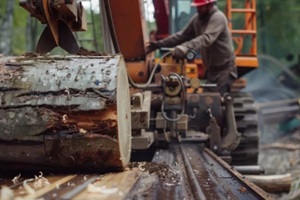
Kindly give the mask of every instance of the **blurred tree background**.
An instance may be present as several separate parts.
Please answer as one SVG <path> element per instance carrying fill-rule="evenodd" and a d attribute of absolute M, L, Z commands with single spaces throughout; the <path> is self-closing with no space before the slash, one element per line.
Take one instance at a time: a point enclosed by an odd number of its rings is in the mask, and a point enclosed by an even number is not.
<path fill-rule="evenodd" d="M 259 38 L 258 36 L 259 53 L 264 54 L 268 54 L 275 57 L 280 59 L 280 58 L 288 56 L 290 54 L 299 55 L 300 53 L 299 47 L 300 43 L 300 29 L 299 25 L 300 13 L 300 0 L 290 0 L 286 1 L 278 0 L 259 0 L 257 5 L 258 13 L 258 30 Z"/>
<path fill-rule="evenodd" d="M 19 4 L 20 0 L 0 0 L 0 53 L 4 55 L 19 55 L 30 51 L 34 51 L 35 47 L 40 36 L 46 25 L 40 23 L 37 19 L 30 17 L 30 14 L 23 8 Z M 78 41 L 79 45 L 88 49 L 100 51 L 103 51 L 103 42 L 101 36 L 102 35 L 101 18 L 99 12 L 94 12 L 93 7 L 95 7 L 90 1 L 86 1 L 84 5 L 86 8 L 88 28 L 88 31 L 74 33 Z M 51 53 L 65 54 L 66 52 L 59 48 L 55 48 Z"/>
<path fill-rule="evenodd" d="M 258 50 L 259 54 L 267 54 L 275 57 L 278 59 L 283 60 L 289 55 L 296 55 L 300 54 L 298 47 L 300 44 L 300 26 L 298 26 L 300 15 L 300 0 L 290 0 L 286 1 L 278 0 L 257 0 L 257 13 L 258 35 Z M 33 51 L 35 44 L 45 26 L 35 19 L 30 17 L 27 11 L 19 6 L 19 0 L 0 0 L 0 53 L 6 55 L 18 55 L 28 51 Z M 94 29 L 89 26 L 89 31 L 77 33 L 76 35 L 80 43 L 80 45 L 88 49 L 93 49 L 99 51 L 103 51 L 103 44 L 101 36 L 102 29 L 101 26 L 101 18 L 99 12 L 95 12 L 91 9 L 87 8 L 88 21 L 91 21 L 94 16 Z M 237 0 L 232 3 L 242 7 L 243 0 Z M 226 2 L 225 0 L 219 0 L 219 5 L 222 9 Z M 149 24 L 153 27 L 153 22 Z M 89 39 L 93 39 L 92 43 Z M 61 53 L 59 49 L 57 53 Z"/>

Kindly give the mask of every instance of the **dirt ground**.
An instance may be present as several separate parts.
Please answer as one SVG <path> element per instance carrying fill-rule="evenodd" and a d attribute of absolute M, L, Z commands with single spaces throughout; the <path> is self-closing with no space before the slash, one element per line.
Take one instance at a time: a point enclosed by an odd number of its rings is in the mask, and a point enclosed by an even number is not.
<path fill-rule="evenodd" d="M 259 164 L 265 169 L 265 174 L 268 175 L 281 174 L 285 174 L 290 173 L 292 176 L 292 186 L 290 192 L 282 194 L 276 195 L 277 199 L 284 200 L 293 200 L 300 199 L 300 129 L 292 132 L 283 134 L 275 131 L 266 132 L 261 136 L 262 140 L 260 146 Z M 271 125 L 273 126 L 269 126 L 268 130 L 276 130 L 276 125 Z"/>

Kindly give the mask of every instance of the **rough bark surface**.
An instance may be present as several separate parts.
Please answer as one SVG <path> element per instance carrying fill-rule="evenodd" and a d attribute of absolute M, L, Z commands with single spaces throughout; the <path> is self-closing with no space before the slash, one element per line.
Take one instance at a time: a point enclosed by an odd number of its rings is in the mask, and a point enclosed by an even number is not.
<path fill-rule="evenodd" d="M 129 162 L 130 152 L 130 140 L 131 136 L 130 117 L 129 91 L 124 61 L 121 56 L 95 56 L 91 57 L 81 56 L 51 56 L 47 57 L 29 53 L 24 56 L 10 58 L 6 57 L 0 58 L 0 150 L 0 160 L 9 163 L 15 162 L 59 166 L 70 168 L 74 167 L 83 168 L 87 167 L 96 168 L 117 167 L 122 168 Z M 122 97 L 121 101 L 116 100 Z"/>

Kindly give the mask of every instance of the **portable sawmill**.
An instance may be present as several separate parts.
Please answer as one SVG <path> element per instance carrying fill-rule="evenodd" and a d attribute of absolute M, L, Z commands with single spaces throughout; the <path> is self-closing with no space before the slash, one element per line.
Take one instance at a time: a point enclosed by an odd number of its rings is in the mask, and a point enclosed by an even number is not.
<path fill-rule="evenodd" d="M 141 12 L 141 1 L 129 3 L 116 1 L 103 1 L 112 41 L 115 45 L 117 54 L 103 54 L 86 51 L 79 47 L 72 32 L 85 30 L 87 26 L 84 15 L 84 10 L 80 2 L 73 1 L 33 0 L 21 0 L 20 5 L 46 26 L 38 42 L 35 53 L 29 53 L 16 57 L 0 57 L 0 156 L 1 168 L 21 168 L 70 169 L 84 169 L 123 170 L 134 156 L 142 152 L 145 161 L 153 148 L 167 148 L 169 143 L 194 142 L 203 144 L 231 164 L 240 165 L 257 165 L 258 134 L 252 97 L 237 92 L 222 96 L 218 93 L 203 93 L 201 88 L 216 86 L 205 84 L 196 77 L 190 76 L 192 69 L 186 60 L 175 62 L 168 51 L 155 61 L 144 53 L 144 46 L 147 41 L 142 28 L 144 24 Z M 45 54 L 57 46 L 61 47 L 71 54 L 66 56 Z M 122 34 L 122 30 L 127 22 L 123 20 L 133 20 L 131 33 L 126 26 L 126 35 Z M 190 60 L 194 55 L 192 51 L 186 56 Z M 126 10 L 129 4 L 131 9 Z"/>

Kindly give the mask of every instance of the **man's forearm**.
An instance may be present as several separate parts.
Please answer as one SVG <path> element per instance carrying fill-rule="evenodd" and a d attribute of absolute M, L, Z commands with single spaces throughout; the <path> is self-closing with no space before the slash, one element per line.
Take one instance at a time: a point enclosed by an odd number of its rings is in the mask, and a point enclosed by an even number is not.
<path fill-rule="evenodd" d="M 177 34 L 174 34 L 164 39 L 158 41 L 157 44 L 161 47 L 174 47 L 188 40 L 189 39 L 188 37 L 183 35 L 179 33 L 175 33 Z"/>

